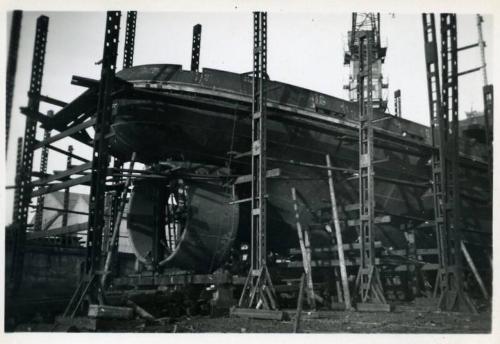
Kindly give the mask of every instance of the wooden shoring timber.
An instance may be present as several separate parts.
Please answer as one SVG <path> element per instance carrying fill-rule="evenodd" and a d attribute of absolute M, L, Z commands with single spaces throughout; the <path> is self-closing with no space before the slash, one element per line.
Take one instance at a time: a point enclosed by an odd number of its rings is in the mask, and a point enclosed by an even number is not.
<path fill-rule="evenodd" d="M 338 248 L 338 245 L 332 245 L 334 246 L 312 248 L 312 253 L 324 253 L 337 252 Z M 344 243 L 342 246 L 344 252 L 347 251 L 359 251 L 360 247 L 360 243 Z M 288 251 L 291 254 L 299 254 L 302 252 L 298 249 L 292 248 Z M 378 249 L 382 247 L 382 242 L 380 241 L 375 241 L 374 248 Z M 400 251 L 395 251 L 399 254 L 403 254 L 404 252 L 405 251 L 398 252 Z"/>
<path fill-rule="evenodd" d="M 87 229 L 88 223 L 84 222 L 63 227 L 30 233 L 27 234 L 27 240 L 31 240 L 48 237 L 65 235 L 72 234 L 84 231 Z"/>
<path fill-rule="evenodd" d="M 31 183 L 35 186 L 45 185 L 51 182 L 62 179 L 87 170 L 91 168 L 92 162 L 88 162 L 81 165 L 73 167 L 65 171 L 62 171 L 49 176 L 43 179 L 36 180 Z"/>
<path fill-rule="evenodd" d="M 347 272 L 345 263 L 343 246 L 343 242 L 339 219 L 338 215 L 337 204 L 335 194 L 333 178 L 332 171 L 328 169 L 328 175 L 330 196 L 332 212 L 332 219 L 334 224 L 336 237 L 338 254 L 340 263 L 340 273 L 342 281 L 343 292 L 343 296 L 346 307 L 347 310 L 351 309 L 351 303 Z M 328 153 L 326 156 L 326 163 L 329 168 L 331 165 L 330 155 Z"/>
<path fill-rule="evenodd" d="M 478 284 L 483 295 L 486 300 L 489 300 L 489 295 L 487 291 L 483 281 L 467 249 L 467 248 L 462 240 L 461 245 L 461 249 L 472 272 L 475 277 Z"/>
<path fill-rule="evenodd" d="M 110 239 L 107 247 L 106 248 L 106 257 L 104 265 L 103 274 L 101 278 L 101 284 L 103 288 L 105 288 L 113 257 L 113 255 L 115 252 L 112 247 L 117 240 L 120 230 L 122 219 L 125 209 L 125 207 L 128 202 L 127 196 L 131 183 L 131 179 L 132 173 L 130 172 L 128 176 L 121 196 L 119 200 L 119 206 L 118 210 L 116 214 L 116 218 L 113 222 L 114 226 L 113 226 Z M 136 152 L 133 152 L 130 163 L 130 170 L 133 170 L 134 165 L 136 157 Z"/>
<path fill-rule="evenodd" d="M 35 197 L 44 194 L 50 193 L 64 189 L 68 187 L 83 184 L 81 185 L 86 184 L 91 181 L 91 175 L 84 175 L 84 176 L 73 179 L 68 180 L 60 183 L 50 184 L 49 185 L 45 187 L 41 187 L 34 191 L 33 190 L 32 196 Z"/>
<path fill-rule="evenodd" d="M 306 290 L 308 302 L 311 308 L 315 309 L 316 307 L 312 277 L 311 255 L 311 251 L 309 239 L 308 231 L 303 231 L 300 221 L 300 217 L 299 213 L 296 190 L 293 186 L 291 189 L 293 203 L 296 222 L 297 233 L 302 254 L 303 265 L 307 283 L 307 287 Z"/>
<path fill-rule="evenodd" d="M 298 297 L 297 304 L 297 308 L 294 323 L 293 333 L 298 333 L 300 329 L 300 323 L 302 310 L 305 280 L 306 278 L 305 274 L 302 274 L 300 282 L 299 292 Z"/>
<path fill-rule="evenodd" d="M 34 145 L 34 149 L 40 148 L 46 145 L 68 137 L 71 137 L 82 143 L 89 145 L 90 143 L 87 141 L 82 140 L 79 136 L 74 136 L 79 132 L 95 125 L 97 119 L 93 118 L 87 121 L 71 127 L 61 132 Z"/>

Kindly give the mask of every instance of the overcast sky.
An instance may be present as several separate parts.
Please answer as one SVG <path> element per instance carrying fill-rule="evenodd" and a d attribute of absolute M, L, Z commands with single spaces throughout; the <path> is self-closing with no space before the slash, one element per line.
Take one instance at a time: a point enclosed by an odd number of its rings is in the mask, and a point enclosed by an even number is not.
<path fill-rule="evenodd" d="M 24 12 L 22 24 L 7 165 L 7 185 L 12 185 L 14 180 L 16 139 L 23 135 L 25 118 L 17 111 L 21 105 L 26 107 L 36 19 L 42 13 L 50 17 L 42 94 L 69 102 L 85 90 L 69 83 L 73 74 L 98 79 L 101 67 L 94 64 L 102 58 L 105 17 L 105 12 Z M 349 69 L 343 66 L 343 56 L 351 20 L 351 14 L 313 13 L 270 13 L 268 15 L 268 72 L 271 79 L 296 85 L 346 99 L 348 95 L 342 86 L 348 81 Z M 198 23 L 203 25 L 200 64 L 200 68 L 206 67 L 241 73 L 252 70 L 252 42 L 253 19 L 251 13 L 138 12 L 134 64 L 167 63 L 181 64 L 186 69 L 190 68 L 192 26 Z M 393 91 L 401 88 L 403 117 L 428 125 L 428 105 L 421 14 L 381 15 L 381 36 L 383 44 L 388 46 L 384 74 L 389 87 L 388 91 L 389 109 L 393 113 Z M 480 72 L 459 78 L 459 100 L 460 118 L 465 117 L 464 112 L 471 109 L 482 110 L 482 80 Z M 458 15 L 458 47 L 477 42 L 478 36 L 475 15 Z M 486 53 L 489 75 L 493 75 L 493 24 L 490 16 L 485 16 L 483 27 L 484 37 L 487 43 Z M 479 48 L 459 53 L 459 72 L 480 65 Z M 49 160 L 49 172 L 55 169 L 65 169 L 65 157 L 52 151 Z M 67 140 L 63 140 L 54 145 L 64 148 L 73 143 L 77 154 L 89 156 L 88 147 Z M 118 65 L 122 67 L 124 32 L 126 13 L 122 11 L 122 25 Z M 7 223 L 11 220 L 12 192 L 6 191 Z M 34 170 L 39 170 L 38 154 L 35 159 Z M 42 113 L 51 108 L 44 105 Z M 81 187 L 74 190 L 83 191 L 87 188 Z M 7 24 L 10 31 L 10 13 Z M 44 134 L 39 130 L 39 138 Z"/>

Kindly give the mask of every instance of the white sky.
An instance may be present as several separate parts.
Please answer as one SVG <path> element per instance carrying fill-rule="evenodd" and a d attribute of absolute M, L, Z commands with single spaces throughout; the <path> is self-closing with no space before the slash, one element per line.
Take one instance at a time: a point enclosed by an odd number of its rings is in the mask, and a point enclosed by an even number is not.
<path fill-rule="evenodd" d="M 272 80 L 285 82 L 346 99 L 348 93 L 341 87 L 347 82 L 349 71 L 343 64 L 343 55 L 351 19 L 351 14 L 313 13 L 286 13 L 268 12 L 268 72 Z M 200 63 L 200 68 L 207 67 L 239 73 L 251 71 L 252 65 L 252 13 L 138 12 L 134 64 L 165 63 L 182 64 L 186 70 L 190 64 L 192 26 L 199 23 L 203 26 Z M 72 74 L 98 79 L 101 67 L 93 63 L 101 59 L 105 17 L 105 12 L 43 12 L 50 17 L 42 94 L 69 102 L 85 90 L 70 84 Z M 420 14 L 381 15 L 381 40 L 388 48 L 384 71 L 388 83 L 389 109 L 393 113 L 393 91 L 401 88 L 403 117 L 428 125 L 428 106 L 421 18 Z M 24 11 L 23 16 L 7 165 L 7 176 L 6 185 L 12 185 L 14 180 L 16 139 L 23 135 L 25 117 L 18 112 L 19 106 L 26 106 L 33 47 L 36 18 L 43 13 Z M 482 80 L 480 72 L 459 78 L 459 105 L 461 118 L 470 109 L 482 110 Z M 458 46 L 476 43 L 478 37 L 475 15 L 458 15 Z M 492 17 L 486 15 L 482 30 L 487 44 L 486 52 L 489 75 L 493 75 L 493 28 Z M 480 65 L 479 48 L 459 53 L 459 72 Z M 66 157 L 51 151 L 49 157 L 49 172 L 55 169 L 65 169 Z M 75 145 L 75 153 L 88 157 L 90 152 L 86 146 L 63 140 L 54 145 L 65 149 L 69 143 Z M 121 42 L 118 60 L 121 68 L 126 12 L 122 12 Z M 6 193 L 7 223 L 11 220 L 12 193 L 9 189 Z M 36 156 L 34 170 L 38 170 L 39 162 Z M 10 13 L 6 27 L 10 31 Z M 51 108 L 44 105 L 42 113 Z M 84 186 L 74 190 L 85 191 Z M 44 134 L 39 130 L 39 138 Z"/>

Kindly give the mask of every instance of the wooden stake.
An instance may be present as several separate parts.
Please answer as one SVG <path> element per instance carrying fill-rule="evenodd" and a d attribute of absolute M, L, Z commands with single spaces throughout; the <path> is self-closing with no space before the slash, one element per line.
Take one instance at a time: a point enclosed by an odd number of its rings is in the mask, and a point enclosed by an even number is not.
<path fill-rule="evenodd" d="M 305 274 L 302 274 L 300 284 L 298 299 L 297 304 L 297 309 L 296 314 L 293 331 L 294 333 L 298 333 L 299 332 L 300 324 L 301 313 L 302 309 L 303 299 L 305 280 Z"/>
<path fill-rule="evenodd" d="M 338 217 L 337 207 L 333 180 L 332 171 L 328 169 L 328 175 L 330 194 L 332 211 L 332 215 L 336 234 L 337 244 L 340 268 L 340 272 L 342 281 L 344 301 L 345 301 L 346 309 L 349 310 L 352 308 L 347 274 L 343 247 L 343 243 L 340 225 Z M 327 168 L 331 166 L 330 156 L 328 153 L 326 156 L 326 160 Z"/>
<path fill-rule="evenodd" d="M 303 232 L 300 221 L 296 191 L 297 190 L 292 186 L 292 197 L 294 204 L 294 208 L 296 221 L 296 225 L 299 242 L 301 249 L 304 269 L 307 281 L 307 296 L 309 305 L 315 310 L 316 306 L 313 287 L 311 261 L 311 253 L 309 240 L 309 236 L 307 231 Z"/>
<path fill-rule="evenodd" d="M 489 300 L 489 295 L 482 280 L 472 259 L 463 241 L 461 241 L 461 249 L 476 279 L 478 283 L 483 295 L 486 300 Z"/>

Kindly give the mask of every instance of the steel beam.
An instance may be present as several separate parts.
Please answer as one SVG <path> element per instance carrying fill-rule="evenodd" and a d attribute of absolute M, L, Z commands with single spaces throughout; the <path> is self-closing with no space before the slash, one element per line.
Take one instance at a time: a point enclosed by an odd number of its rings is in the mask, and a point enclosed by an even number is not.
<path fill-rule="evenodd" d="M 192 47 L 191 64 L 191 71 L 198 72 L 199 70 L 200 51 L 201 45 L 201 37 L 202 27 L 199 23 L 193 27 Z"/>
<path fill-rule="evenodd" d="M 24 257 L 24 249 L 26 237 L 26 231 L 28 219 L 28 212 L 32 194 L 31 178 L 33 165 L 33 147 L 36 136 L 37 122 L 29 117 L 26 120 L 22 158 L 18 188 L 19 190 L 19 200 L 18 207 L 15 207 L 16 212 L 14 221 L 17 223 L 15 237 L 12 247 L 12 256 L 13 254 L 11 273 L 11 279 L 13 291 L 17 291 L 22 280 Z M 38 113 L 39 109 L 39 101 L 38 96 L 41 90 L 42 84 L 46 46 L 49 18 L 45 16 L 40 16 L 37 20 L 34 48 L 29 94 L 28 107 L 33 113 Z"/>
<path fill-rule="evenodd" d="M 137 11 L 128 11 L 127 14 L 126 26 L 125 39 L 124 50 L 123 65 L 123 69 L 129 68 L 133 66 L 133 62 L 135 41 L 136 24 L 137 16 Z"/>
<path fill-rule="evenodd" d="M 111 94 L 115 77 L 118 43 L 121 13 L 118 11 L 109 11 L 106 15 L 106 26 L 98 100 L 96 122 L 94 128 L 95 132 L 92 164 L 91 173 L 91 184 L 89 208 L 89 223 L 87 239 L 87 248 L 86 269 L 87 273 L 93 273 L 100 269 L 102 232 L 104 224 L 104 199 L 106 178 L 110 155 L 109 154 L 109 143 L 105 136 L 110 132 L 110 128 L 112 111 L 111 107 L 112 103 Z"/>
<path fill-rule="evenodd" d="M 9 138 L 11 114 L 13 97 L 17 67 L 17 61 L 21 27 L 23 12 L 19 10 L 15 10 L 12 15 L 11 30 L 10 35 L 8 55 L 7 65 L 6 86 L 6 153 L 7 151 Z"/>
<path fill-rule="evenodd" d="M 483 19 L 481 15 L 477 13 L 478 40 L 478 44 L 480 49 L 481 58 L 481 62 L 483 73 L 483 84 L 484 86 L 488 85 L 487 72 L 486 67 L 485 50 L 486 44 L 483 38 L 482 25 Z"/>
<path fill-rule="evenodd" d="M 48 148 L 64 155 L 83 162 L 89 162 L 89 160 L 75 154 L 74 154 L 72 150 L 71 152 L 54 146 L 49 144 L 47 144 L 46 147 L 48 147 Z M 41 141 L 36 141 L 36 145 L 40 144 Z"/>
<path fill-rule="evenodd" d="M 16 222 L 16 217 L 19 212 L 20 201 L 20 197 L 19 193 L 20 189 L 20 183 L 22 163 L 23 141 L 22 137 L 19 137 L 17 141 L 16 167 L 15 184 L 14 198 L 13 213 L 13 222 Z"/>
<path fill-rule="evenodd" d="M 37 202 L 37 207 L 35 217 L 34 227 L 34 231 L 38 231 L 42 229 L 43 215 L 44 197 L 43 195 L 38 197 Z M 49 151 L 48 147 L 43 147 L 41 154 L 40 169 L 39 168 L 40 173 L 44 174 L 48 173 L 47 172 L 48 157 Z M 44 129 L 44 140 L 47 140 L 50 136 L 51 132 L 50 129 Z M 49 110 L 48 114 L 49 118 L 53 116 L 53 112 Z"/>
<path fill-rule="evenodd" d="M 254 65 L 253 78 L 252 130 L 252 226 L 252 248 L 251 261 L 252 269 L 259 269 L 266 264 L 266 237 L 265 233 L 267 225 L 267 204 L 266 200 L 267 190 L 266 176 L 267 172 L 267 120 L 266 103 L 264 91 L 264 77 L 267 73 L 267 13 L 257 12 L 254 15 L 254 53 L 253 61 Z"/>
<path fill-rule="evenodd" d="M 62 225 L 63 227 L 67 226 L 68 222 L 69 198 L 70 200 L 70 187 L 67 187 L 64 192 L 63 207 L 64 211 L 62 221 Z M 69 146 L 68 147 L 68 151 L 69 155 L 67 157 L 67 162 L 66 167 L 68 171 L 71 168 L 72 164 L 72 158 L 73 146 L 71 145 Z"/>
<path fill-rule="evenodd" d="M 402 117 L 401 104 L 401 89 L 400 91 L 399 89 L 394 92 L 394 115 L 401 118 Z"/>
<path fill-rule="evenodd" d="M 448 128 L 447 119 L 443 118 L 441 111 L 441 97 L 440 72 L 438 56 L 435 21 L 434 14 L 424 14 L 422 15 L 423 25 L 424 43 L 426 62 L 427 79 L 429 106 L 431 137 L 432 145 L 438 150 L 433 150 L 432 159 L 433 202 L 434 208 L 435 228 L 437 239 L 437 244 L 439 255 L 439 264 L 442 269 L 446 268 L 448 264 L 447 255 L 443 253 L 447 251 L 447 243 L 444 238 L 447 225 L 447 218 L 445 214 L 446 194 L 446 174 L 447 168 L 445 151 Z M 446 280 L 440 285 L 445 288 Z"/>

